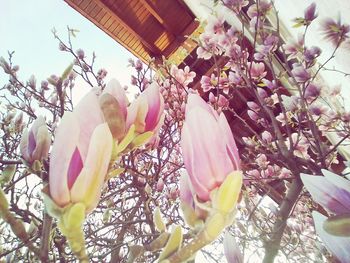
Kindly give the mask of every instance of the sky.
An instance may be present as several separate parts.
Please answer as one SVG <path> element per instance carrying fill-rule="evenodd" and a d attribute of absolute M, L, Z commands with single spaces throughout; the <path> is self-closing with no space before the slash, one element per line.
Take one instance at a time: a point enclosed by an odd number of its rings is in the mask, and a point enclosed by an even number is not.
<path fill-rule="evenodd" d="M 129 85 L 132 72 L 131 68 L 127 67 L 129 58 L 134 58 L 132 54 L 101 30 L 62 0 L 0 0 L 0 56 L 7 58 L 7 51 L 15 51 L 14 62 L 20 66 L 20 70 L 19 75 L 22 80 L 27 80 L 33 73 L 37 78 L 38 82 L 47 78 L 52 74 L 60 75 L 64 70 L 72 61 L 72 56 L 59 50 L 58 47 L 58 42 L 53 36 L 51 30 L 55 27 L 60 38 L 67 39 L 67 26 L 80 30 L 76 38 L 73 38 L 73 45 L 76 49 L 80 48 L 84 50 L 86 55 L 90 57 L 94 50 L 96 54 L 96 70 L 102 67 L 109 71 L 106 80 L 113 78 L 118 79 L 122 85 Z M 87 85 L 78 80 L 75 89 L 76 98 L 81 96 L 89 90 Z M 7 77 L 0 69 L 0 86 L 6 85 Z"/>

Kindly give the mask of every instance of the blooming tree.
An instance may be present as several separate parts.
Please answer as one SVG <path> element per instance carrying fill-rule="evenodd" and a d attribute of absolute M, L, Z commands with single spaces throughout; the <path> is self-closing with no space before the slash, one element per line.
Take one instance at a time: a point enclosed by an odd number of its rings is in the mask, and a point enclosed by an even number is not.
<path fill-rule="evenodd" d="M 197 60 L 208 60 L 214 66 L 207 75 L 200 76 L 189 67 L 176 66 L 168 61 L 158 64 L 151 60 L 147 66 L 140 61 L 129 60 L 136 73 L 131 78 L 131 86 L 137 90 L 136 98 L 130 102 L 127 93 L 130 88 L 123 88 L 115 78 L 105 83 L 107 72 L 103 69 L 95 70 L 95 54 L 90 61 L 82 49 L 75 50 L 70 38 L 77 32 L 69 28 L 67 44 L 54 32 L 61 51 L 70 53 L 74 60 L 61 75 L 54 74 L 38 85 L 34 75 L 25 83 L 18 78 L 19 67 L 14 64 L 13 52 L 7 59 L 1 58 L 0 64 L 10 81 L 0 89 L 1 109 L 0 185 L 1 246 L 0 257 L 8 261 L 79 262 L 192 262 L 199 251 L 210 261 L 219 262 L 224 256 L 214 248 L 223 243 L 227 262 L 283 260 L 310 262 L 329 259 L 347 262 L 349 255 L 349 184 L 344 163 L 347 159 L 346 145 L 350 135 L 350 114 L 337 99 L 341 97 L 339 87 L 330 88 L 320 75 L 338 50 L 348 46 L 350 26 L 330 18 L 321 22 L 322 33 L 335 49 L 327 61 L 317 61 L 322 49 L 307 45 L 306 36 L 309 28 L 317 19 L 316 3 L 307 7 L 302 17 L 296 18 L 294 26 L 305 29 L 297 41 L 286 41 L 280 31 L 277 12 L 270 1 L 221 0 L 215 2 L 239 19 L 241 28 L 213 15 L 203 24 L 204 32 L 198 37 Z M 91 90 L 74 106 L 72 92 L 77 77 L 82 78 Z M 232 132 L 237 124 L 244 132 L 244 137 Z M 242 112 L 236 105 L 243 102 L 247 110 Z M 334 74 L 348 74 L 334 69 Z"/>

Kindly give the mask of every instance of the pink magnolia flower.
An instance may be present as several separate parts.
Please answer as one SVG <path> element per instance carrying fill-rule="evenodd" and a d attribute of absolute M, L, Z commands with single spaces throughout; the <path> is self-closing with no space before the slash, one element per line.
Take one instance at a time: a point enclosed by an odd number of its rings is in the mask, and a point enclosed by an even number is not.
<path fill-rule="evenodd" d="M 267 92 L 263 89 L 259 87 L 257 89 L 258 96 L 263 99 L 266 99 L 268 96 Z"/>
<path fill-rule="evenodd" d="M 311 46 L 313 47 L 307 48 L 305 49 L 304 53 L 304 57 L 306 62 L 313 62 L 321 53 L 322 52 L 320 48 L 316 46 Z"/>
<path fill-rule="evenodd" d="M 190 69 L 187 65 L 184 69 L 180 69 L 178 68 L 174 65 L 173 64 L 170 70 L 171 75 L 181 84 L 185 86 L 187 86 L 192 82 L 196 75 L 196 73 L 192 71 L 190 71 Z"/>
<path fill-rule="evenodd" d="M 194 210 L 195 209 L 195 205 L 193 197 L 193 191 L 191 183 L 188 177 L 188 174 L 184 172 L 184 173 L 181 174 L 179 181 L 180 195 L 179 195 L 181 203 L 184 204 L 185 204 L 190 208 Z"/>
<path fill-rule="evenodd" d="M 269 163 L 270 163 L 267 158 L 265 154 L 260 154 L 256 159 L 255 161 L 260 168 L 266 168 Z"/>
<path fill-rule="evenodd" d="M 338 215 L 350 213 L 350 181 L 335 174 L 326 170 L 322 170 L 323 176 L 318 176 L 305 174 L 301 174 L 301 178 L 306 188 L 310 193 L 313 199 L 318 203 L 331 212 Z"/>
<path fill-rule="evenodd" d="M 247 0 L 223 0 L 224 4 L 231 9 L 237 14 L 241 11 L 241 9 L 249 4 L 249 1 Z"/>
<path fill-rule="evenodd" d="M 257 53 L 254 54 L 254 58 L 257 60 L 264 60 L 265 57 L 272 52 L 276 50 L 279 40 L 278 36 L 270 35 L 266 37 L 263 42 L 263 45 L 257 45 L 256 49 Z"/>
<path fill-rule="evenodd" d="M 308 140 L 304 135 L 296 133 L 293 133 L 292 135 L 291 133 L 292 147 L 294 147 L 294 151 L 293 152 L 295 156 L 306 159 L 310 158 L 310 155 L 308 154 L 308 150 L 310 146 L 310 144 Z M 287 144 L 288 149 L 290 145 L 289 141 L 289 139 L 288 137 L 286 144 L 287 142 Z"/>
<path fill-rule="evenodd" d="M 247 68 L 250 72 L 251 79 L 252 78 L 256 80 L 260 80 L 260 79 L 265 77 L 267 73 L 265 70 L 265 64 L 261 62 L 248 62 L 247 64 Z"/>
<path fill-rule="evenodd" d="M 326 170 L 322 170 L 323 176 L 317 176 L 305 174 L 301 174 L 301 178 L 306 188 L 310 193 L 313 199 L 328 210 L 336 215 L 329 218 L 320 214 L 320 213 L 314 211 L 313 215 L 316 231 L 329 250 L 342 262 L 348 262 L 350 255 L 349 217 L 350 209 L 350 181 Z M 334 224 L 333 222 L 338 220 L 338 222 Z M 345 219 L 341 217 L 345 215 Z"/>
<path fill-rule="evenodd" d="M 210 198 L 210 191 L 221 185 L 227 176 L 232 172 L 240 169 L 240 161 L 237 148 L 231 130 L 223 113 L 218 116 L 214 109 L 210 106 L 198 95 L 194 94 L 190 94 L 187 102 L 185 121 L 182 129 L 181 138 L 181 144 L 185 166 L 195 193 L 202 201 L 208 201 Z"/>
<path fill-rule="evenodd" d="M 321 95 L 321 88 L 319 86 L 312 83 L 310 83 L 305 89 L 304 95 L 305 99 L 309 102 L 311 102 Z"/>
<path fill-rule="evenodd" d="M 216 78 L 214 74 L 210 74 L 212 75 L 210 77 L 205 75 L 203 75 L 200 82 L 201 83 L 201 87 L 205 93 L 209 91 L 212 89 L 214 89 L 217 82 Z"/>
<path fill-rule="evenodd" d="M 156 185 L 156 189 L 158 192 L 162 192 L 164 188 L 164 184 L 165 186 L 164 181 L 162 178 L 158 178 L 160 179 L 158 180 Z"/>
<path fill-rule="evenodd" d="M 259 120 L 259 116 L 255 111 L 249 110 L 248 109 L 247 113 L 250 118 L 254 121 L 257 122 Z"/>
<path fill-rule="evenodd" d="M 317 18 L 318 15 L 316 13 L 316 5 L 314 2 L 312 3 L 305 9 L 304 14 L 305 23 L 308 25 L 316 18 Z"/>
<path fill-rule="evenodd" d="M 213 54 L 219 54 L 222 52 L 222 48 L 219 45 L 219 41 L 221 38 L 222 34 L 216 34 L 212 32 L 205 31 L 205 33 L 201 34 L 199 38 L 200 42 L 200 46 L 196 50 L 198 58 L 202 58 L 206 60 L 210 59 L 211 58 Z"/>
<path fill-rule="evenodd" d="M 50 195 L 53 200 L 58 206 L 63 207 L 72 203 L 83 203 L 86 208 L 86 213 L 92 211 L 98 203 L 110 160 L 112 151 L 113 139 L 108 125 L 104 122 L 98 99 L 95 90 L 92 90 L 84 97 L 76 107 L 73 112 L 66 112 L 63 117 L 56 131 L 54 143 L 52 147 L 50 163 L 49 184 L 49 189 Z"/>
<path fill-rule="evenodd" d="M 305 82 L 310 79 L 311 76 L 309 72 L 305 69 L 303 65 L 295 63 L 293 66 L 292 73 L 294 77 L 297 82 Z"/>
<path fill-rule="evenodd" d="M 284 50 L 286 55 L 288 55 L 287 60 L 290 60 L 296 58 L 304 49 L 304 40 L 303 35 L 300 34 L 299 33 L 297 42 L 289 42 L 286 44 L 285 44 L 282 46 Z"/>
<path fill-rule="evenodd" d="M 261 0 L 260 2 L 259 0 L 259 9 L 258 11 L 258 6 L 255 4 L 251 5 L 248 9 L 247 13 L 250 18 L 253 18 L 258 16 L 259 13 L 259 16 L 265 16 L 267 13 L 272 7 L 272 5 L 270 1 L 265 0 Z"/>
<path fill-rule="evenodd" d="M 229 100 L 224 96 L 220 94 L 218 95 L 220 96 L 215 96 L 211 91 L 209 95 L 209 100 L 211 104 L 213 104 L 217 103 L 218 107 L 220 108 L 227 107 L 229 104 Z"/>
<path fill-rule="evenodd" d="M 261 136 L 263 141 L 268 144 L 269 144 L 271 143 L 273 138 L 270 132 L 266 131 L 262 132 Z"/>
<path fill-rule="evenodd" d="M 228 79 L 229 83 L 231 83 L 235 85 L 237 85 L 241 84 L 243 79 L 242 78 L 240 74 L 236 72 L 230 71 L 229 74 Z"/>
<path fill-rule="evenodd" d="M 133 124 L 135 125 L 135 131 L 140 134 L 150 131 L 156 134 L 163 122 L 164 116 L 164 100 L 159 90 L 159 86 L 154 82 L 146 88 L 136 100 L 132 102 L 128 109 L 128 113 L 127 117 L 126 126 L 129 127 Z"/>
<path fill-rule="evenodd" d="M 24 160 L 28 162 L 29 164 L 33 164 L 36 160 L 40 161 L 47 158 L 51 142 L 51 137 L 48 130 L 43 116 L 39 116 L 33 123 L 28 132 L 27 128 L 23 133 L 20 143 L 20 151 Z"/>
<path fill-rule="evenodd" d="M 330 18 L 328 18 L 323 21 L 321 25 L 322 27 L 322 32 L 323 34 L 325 39 L 329 41 L 334 45 L 338 45 L 344 41 L 345 39 L 349 38 L 350 26 L 347 24 L 342 24 L 340 17 L 337 22 Z"/>

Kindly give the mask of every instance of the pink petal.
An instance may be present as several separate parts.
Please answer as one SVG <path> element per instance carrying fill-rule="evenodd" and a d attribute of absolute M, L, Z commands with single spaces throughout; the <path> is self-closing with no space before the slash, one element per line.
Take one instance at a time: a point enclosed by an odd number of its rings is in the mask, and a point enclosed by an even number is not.
<path fill-rule="evenodd" d="M 78 148 L 75 148 L 74 152 L 71 159 L 67 173 L 68 183 L 68 188 L 71 189 L 76 179 L 79 175 L 83 167 L 83 163 Z"/>
<path fill-rule="evenodd" d="M 186 115 L 191 110 L 196 107 L 199 107 L 205 110 L 209 113 L 213 115 L 216 119 L 218 119 L 218 115 L 216 111 L 209 105 L 197 94 L 190 94 L 188 97 L 188 99 L 186 107 Z"/>
<path fill-rule="evenodd" d="M 234 139 L 233 134 L 225 116 L 222 112 L 219 117 L 219 122 L 218 120 L 219 126 L 220 126 L 222 131 L 222 135 L 224 136 L 227 147 L 227 151 L 233 164 L 235 170 L 240 170 L 240 160 L 237 146 Z"/>
<path fill-rule="evenodd" d="M 306 188 L 310 193 L 312 197 L 315 201 L 329 210 L 334 213 L 339 214 L 350 213 L 350 192 L 338 187 L 329 181 L 325 177 L 321 176 L 317 176 L 304 174 L 301 174 L 301 178 Z"/>
<path fill-rule="evenodd" d="M 221 129 L 213 116 L 202 108 L 197 107 L 192 109 L 186 116 L 186 122 L 188 130 L 191 140 L 193 154 L 192 159 L 192 168 L 193 172 L 190 176 L 196 177 L 209 191 L 221 184 L 229 173 L 234 170 L 230 159 L 227 153 L 225 142 L 222 139 Z"/>
<path fill-rule="evenodd" d="M 156 127 L 159 120 L 161 114 L 164 109 L 164 104 L 162 95 L 160 94 L 158 85 L 156 83 L 152 83 L 144 92 L 144 96 L 148 97 L 147 98 L 148 106 L 148 110 L 147 115 L 145 121 L 146 125 L 145 127 L 145 131 L 151 131 Z"/>
<path fill-rule="evenodd" d="M 70 191 L 72 202 L 83 202 L 87 208 L 87 212 L 92 211 L 96 206 L 99 200 L 111 157 L 113 142 L 113 137 L 106 122 L 97 126 L 92 135 L 90 142 L 86 159 L 84 163 L 84 166 L 81 172 Z"/>
<path fill-rule="evenodd" d="M 136 132 L 141 133 L 145 131 L 145 120 L 148 110 L 148 106 L 147 99 L 141 96 L 136 99 L 136 100 L 132 102 L 128 109 L 127 119 L 126 124 L 127 130 L 133 124 L 135 124 L 136 128 Z"/>
<path fill-rule="evenodd" d="M 90 92 L 85 95 L 74 109 L 73 111 L 76 115 L 79 123 L 80 129 L 79 143 L 78 147 L 83 161 L 85 160 L 88 149 L 89 142 L 95 127 L 103 122 L 103 116 L 99 104 L 98 98 L 95 90 L 91 90 Z"/>
<path fill-rule="evenodd" d="M 103 93 L 108 93 L 115 97 L 119 104 L 124 115 L 124 116 L 126 120 L 127 114 L 127 107 L 129 103 L 127 97 L 125 93 L 125 91 L 120 84 L 116 79 L 113 79 L 109 81 Z"/>
<path fill-rule="evenodd" d="M 36 135 L 36 146 L 34 151 L 32 154 L 32 158 L 33 160 L 37 160 L 46 159 L 48 156 L 49 149 L 51 145 L 51 137 L 47 128 L 46 124 L 45 124 L 39 128 Z"/>
<path fill-rule="evenodd" d="M 29 131 L 28 140 L 28 151 L 30 156 L 31 156 L 35 149 L 36 145 L 36 143 L 33 132 L 32 130 Z"/>
<path fill-rule="evenodd" d="M 189 130 L 188 129 L 186 122 L 185 122 L 182 129 L 181 134 L 181 147 L 183 155 L 184 163 L 190 179 L 192 185 L 195 193 L 196 193 L 201 200 L 205 201 L 209 200 L 209 191 L 198 179 L 194 174 L 195 173 L 194 168 L 194 157 L 195 159 L 193 148 L 191 134 Z M 215 185 L 215 181 L 214 178 L 209 178 L 208 180 L 211 184 Z"/>
<path fill-rule="evenodd" d="M 71 158 L 77 146 L 79 139 L 80 128 L 76 116 L 70 112 L 66 112 L 63 117 L 58 127 L 56 132 L 54 141 L 51 152 L 50 159 L 49 186 L 50 190 L 50 194 L 52 198 L 59 206 L 63 206 L 67 205 L 70 201 L 70 196 L 68 187 L 67 176 L 68 169 L 70 164 Z"/>
<path fill-rule="evenodd" d="M 31 160 L 31 156 L 29 155 L 28 148 L 29 135 L 27 134 L 29 133 L 28 129 L 25 129 L 23 132 L 20 143 L 20 151 L 24 159 L 25 160 L 29 162 Z"/>
<path fill-rule="evenodd" d="M 194 209 L 194 201 L 193 197 L 192 186 L 187 173 L 185 172 L 183 172 L 180 177 L 179 183 L 180 191 L 180 200 L 185 203 L 187 204 Z"/>
<path fill-rule="evenodd" d="M 341 188 L 349 192 L 350 194 L 350 181 L 336 174 L 324 169 L 322 169 L 322 172 L 326 179 L 330 182 L 337 187 Z"/>
<path fill-rule="evenodd" d="M 33 123 L 30 130 L 33 132 L 33 133 L 35 137 L 38 132 L 38 129 L 43 126 L 45 125 L 46 126 L 45 118 L 41 115 L 37 117 Z"/>
<path fill-rule="evenodd" d="M 315 211 L 313 213 L 312 212 L 316 231 L 325 245 L 340 261 L 340 262 L 345 263 L 349 262 L 350 254 L 350 237 L 342 237 L 334 236 L 329 234 L 323 229 L 323 225 L 324 223 L 327 219 L 327 217 Z"/>

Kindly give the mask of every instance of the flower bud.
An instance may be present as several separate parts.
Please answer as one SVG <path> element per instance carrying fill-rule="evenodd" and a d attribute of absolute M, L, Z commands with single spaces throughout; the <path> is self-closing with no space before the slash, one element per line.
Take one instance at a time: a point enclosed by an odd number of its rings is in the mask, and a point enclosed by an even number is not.
<path fill-rule="evenodd" d="M 51 198 L 56 205 L 60 207 L 64 207 L 70 204 L 84 204 L 85 213 L 91 212 L 97 205 L 105 179 L 111 157 L 113 143 L 113 139 L 107 123 L 104 122 L 98 99 L 93 89 L 79 103 L 71 113 L 66 111 L 56 131 L 55 138 L 51 153 L 49 180 L 49 193 Z"/>
<path fill-rule="evenodd" d="M 215 110 L 199 97 L 199 95 L 191 94 L 188 99 L 185 120 L 182 130 L 181 137 L 181 145 L 185 166 L 189 176 L 194 192 L 200 200 L 207 201 L 211 199 L 209 195 L 211 191 L 220 186 L 229 174 L 240 169 L 240 161 L 237 148 L 231 130 L 223 113 L 221 113 L 219 117 Z"/>
<path fill-rule="evenodd" d="M 157 136 L 158 132 L 160 128 L 163 123 L 164 115 L 164 101 L 162 96 L 159 91 L 159 87 L 156 83 L 152 83 L 146 90 L 144 90 L 136 100 L 132 102 L 128 109 L 126 126 L 129 127 L 134 124 L 136 133 L 140 134 L 148 132 L 153 132 L 153 137 L 149 140 L 154 140 Z"/>
<path fill-rule="evenodd" d="M 33 123 L 29 130 L 25 130 L 21 139 L 20 145 L 20 149 L 23 159 L 31 165 L 36 161 L 40 161 L 47 158 L 51 142 L 51 138 L 48 130 L 46 125 L 44 117 L 39 116 Z"/>

